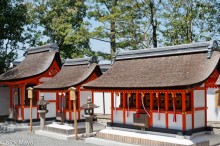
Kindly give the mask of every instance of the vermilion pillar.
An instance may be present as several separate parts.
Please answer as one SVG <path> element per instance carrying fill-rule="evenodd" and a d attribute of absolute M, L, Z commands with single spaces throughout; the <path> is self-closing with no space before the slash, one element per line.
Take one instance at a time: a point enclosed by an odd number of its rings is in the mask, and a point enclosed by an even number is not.
<path fill-rule="evenodd" d="M 186 96 L 185 92 L 182 92 L 182 130 L 185 131 L 186 131 Z"/>
<path fill-rule="evenodd" d="M 169 103 L 169 99 L 167 91 L 165 94 L 165 109 L 166 123 L 166 128 L 168 128 L 168 117 Z"/>
<path fill-rule="evenodd" d="M 113 119 L 114 115 L 113 117 L 114 104 L 114 92 L 111 92 L 111 122 L 113 125 Z"/>
<path fill-rule="evenodd" d="M 136 92 L 136 112 L 139 117 L 140 109 L 139 99 L 140 100 L 139 94 L 140 93 Z"/>
<path fill-rule="evenodd" d="M 20 88 L 21 90 L 21 117 L 23 121 L 24 119 L 24 111 L 25 97 L 25 84 L 22 84 Z"/>
<path fill-rule="evenodd" d="M 122 99 L 123 97 L 123 124 L 127 123 L 126 122 L 126 112 L 125 114 L 126 108 L 126 93 L 124 91 L 122 95 L 123 95 Z"/>
<path fill-rule="evenodd" d="M 152 113 L 153 107 L 153 99 L 154 101 L 153 96 L 153 92 L 150 92 L 150 119 L 149 123 L 150 121 L 149 126 L 150 127 L 154 126 L 153 125 L 153 111 Z"/>
<path fill-rule="evenodd" d="M 194 93 L 193 92 L 195 91 L 191 91 L 190 94 L 191 104 L 192 118 L 192 129 L 194 129 Z"/>

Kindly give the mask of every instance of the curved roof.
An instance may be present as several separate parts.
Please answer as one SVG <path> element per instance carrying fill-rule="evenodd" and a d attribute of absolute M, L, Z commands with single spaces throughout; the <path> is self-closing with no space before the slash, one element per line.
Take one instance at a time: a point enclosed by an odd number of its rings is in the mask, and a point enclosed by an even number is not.
<path fill-rule="evenodd" d="M 59 54 L 57 50 L 48 45 L 39 47 L 40 49 L 41 50 L 37 50 L 37 48 L 34 48 L 34 52 L 32 49 L 29 49 L 29 50 L 26 57 L 25 58 L 19 65 L 12 69 L 0 75 L 0 81 L 4 82 L 7 81 L 11 81 L 20 80 L 36 76 L 41 74 L 48 70 L 49 68 L 52 64 L 54 59 L 56 59 L 56 60 L 61 67 L 61 62 Z"/>
<path fill-rule="evenodd" d="M 35 87 L 35 89 L 53 90 L 54 89 L 65 89 L 74 86 L 76 86 L 82 83 L 88 79 L 92 74 L 93 72 L 97 72 L 98 76 L 102 74 L 100 69 L 96 62 L 98 60 L 88 61 L 91 59 L 95 59 L 93 58 L 84 58 L 82 59 L 70 59 L 66 60 L 64 65 L 61 70 L 56 76 L 44 83 Z"/>
<path fill-rule="evenodd" d="M 135 51 L 133 54 L 132 51 L 125 53 L 121 53 L 117 59 L 117 55 L 115 62 L 113 65 L 107 72 L 97 79 L 84 85 L 83 88 L 96 89 L 127 89 L 125 90 L 134 89 L 178 89 L 176 88 L 183 89 L 191 88 L 195 86 L 203 83 L 212 73 L 217 66 L 219 62 L 220 52 L 214 50 L 218 48 L 212 48 L 210 53 L 210 43 L 204 43 L 197 46 L 195 44 L 180 48 L 172 47 L 176 49 L 173 53 L 169 48 L 168 51 L 161 52 L 157 53 L 159 49 L 155 52 L 151 50 L 141 51 L 142 53 Z"/>

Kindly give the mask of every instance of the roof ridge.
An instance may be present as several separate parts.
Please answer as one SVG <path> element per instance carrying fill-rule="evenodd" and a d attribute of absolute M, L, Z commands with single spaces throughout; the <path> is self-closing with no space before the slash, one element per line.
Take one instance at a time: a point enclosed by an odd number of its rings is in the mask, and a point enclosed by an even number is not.
<path fill-rule="evenodd" d="M 218 44 L 216 40 L 212 40 L 214 41 L 196 43 L 186 44 L 172 46 L 168 46 L 156 48 L 146 49 L 138 50 L 134 50 L 119 52 L 116 53 L 115 58 L 116 62 L 118 60 L 132 59 L 148 57 L 164 56 L 171 55 L 186 54 L 191 53 L 204 52 L 208 52 L 207 57 L 208 58 L 210 58 L 212 54 L 213 51 L 218 50 Z"/>
<path fill-rule="evenodd" d="M 44 45 L 36 47 L 29 48 L 27 51 L 27 54 L 40 53 L 40 52 L 51 51 L 53 50 L 58 51 L 59 47 L 58 48 L 57 44 L 48 44 Z"/>
<path fill-rule="evenodd" d="M 93 56 L 91 57 L 80 58 L 72 59 L 67 58 L 65 61 L 63 66 L 72 66 L 83 65 L 87 65 L 88 64 L 89 65 L 93 63 L 98 63 L 97 57 L 95 56 Z"/>

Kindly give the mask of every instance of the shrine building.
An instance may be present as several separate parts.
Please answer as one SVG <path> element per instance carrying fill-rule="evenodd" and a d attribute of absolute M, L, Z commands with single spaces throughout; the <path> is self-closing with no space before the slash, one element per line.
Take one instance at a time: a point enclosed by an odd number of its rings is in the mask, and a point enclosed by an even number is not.
<path fill-rule="evenodd" d="M 211 88 L 217 88 L 216 81 L 219 76 L 220 66 L 219 62 L 220 54 L 217 41 L 210 41 L 212 42 L 196 43 L 150 49 L 126 51 L 117 53 L 114 60 L 111 68 L 100 77 L 82 86 L 86 89 L 91 90 L 94 92 L 111 92 L 111 121 L 108 126 L 136 129 L 139 129 L 160 132 L 171 133 L 181 133 L 184 135 L 190 135 L 202 131 L 210 130 L 207 124 L 207 90 Z"/>
<path fill-rule="evenodd" d="M 26 89 L 29 87 L 33 87 L 42 83 L 56 75 L 60 70 L 61 66 L 61 61 L 58 50 L 58 46 L 52 44 L 50 45 L 46 45 L 38 47 L 28 49 L 24 60 L 15 67 L 0 75 L 0 85 L 3 86 L 8 86 L 9 88 L 9 100 L 10 98 L 9 104 L 10 102 L 8 109 L 13 109 L 15 112 L 16 118 L 18 121 L 22 121 L 29 120 L 30 114 L 29 104 L 30 100 L 28 98 L 28 94 Z M 39 119 L 39 115 L 37 113 L 37 106 L 36 104 L 39 99 L 39 92 L 34 92 L 33 97 L 33 119 Z"/>
<path fill-rule="evenodd" d="M 62 119 L 66 122 L 73 122 L 74 118 L 73 101 L 70 99 L 69 88 L 72 87 L 76 88 L 76 95 L 77 99 L 76 103 L 77 120 L 81 120 L 85 118 L 83 118 L 84 113 L 83 109 L 79 107 L 87 102 L 86 101 L 87 97 L 91 97 L 94 102 L 94 93 L 90 90 L 84 89 L 83 90 L 82 85 L 91 81 L 97 78 L 102 75 L 101 69 L 97 63 L 98 63 L 97 59 L 94 55 L 93 57 L 82 58 L 76 59 L 66 59 L 66 60 L 61 70 L 56 76 L 44 83 L 35 87 L 34 89 L 38 91 L 44 96 L 45 100 L 54 101 L 53 108 L 51 108 L 51 114 L 55 117 L 56 117 L 58 121 Z"/>

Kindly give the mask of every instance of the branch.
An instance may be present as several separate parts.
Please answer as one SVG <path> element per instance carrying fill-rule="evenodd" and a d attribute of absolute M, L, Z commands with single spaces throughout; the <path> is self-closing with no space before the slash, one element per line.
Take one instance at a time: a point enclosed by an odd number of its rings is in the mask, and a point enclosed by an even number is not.
<path fill-rule="evenodd" d="M 105 40 L 97 38 L 92 38 L 94 37 L 90 38 L 93 39 L 101 41 L 110 43 L 110 41 Z"/>

